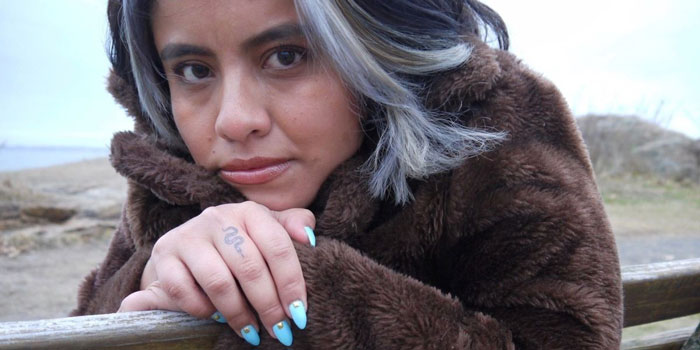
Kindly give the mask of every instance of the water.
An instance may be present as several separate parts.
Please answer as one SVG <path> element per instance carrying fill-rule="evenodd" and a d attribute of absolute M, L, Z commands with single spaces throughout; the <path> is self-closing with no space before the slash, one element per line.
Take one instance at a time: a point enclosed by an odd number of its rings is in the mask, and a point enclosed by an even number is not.
<path fill-rule="evenodd" d="M 44 167 L 104 157 L 108 156 L 110 150 L 106 147 L 93 148 L 87 147 L 37 147 L 15 146 L 2 146 L 0 149 L 0 172 L 20 170 Z"/>

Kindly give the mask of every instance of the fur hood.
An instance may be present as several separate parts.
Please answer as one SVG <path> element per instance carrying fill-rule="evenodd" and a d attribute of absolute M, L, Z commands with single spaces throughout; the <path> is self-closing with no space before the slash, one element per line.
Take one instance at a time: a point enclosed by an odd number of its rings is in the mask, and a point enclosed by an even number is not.
<path fill-rule="evenodd" d="M 426 105 L 459 113 L 465 125 L 507 132 L 510 137 L 494 150 L 466 161 L 457 169 L 411 183 L 415 200 L 403 207 L 370 197 L 365 176 L 357 170 L 367 157 L 362 151 L 338 167 L 325 182 L 310 209 L 316 214 L 317 247 L 296 246 L 308 289 L 308 329 L 294 331 L 294 349 L 397 349 L 618 349 L 623 316 L 619 265 L 614 240 L 599 196 L 582 139 L 564 101 L 554 86 L 523 66 L 515 57 L 475 41 L 472 56 L 463 67 L 435 78 Z M 109 81 L 109 90 L 135 119 L 135 131 L 116 134 L 113 140 L 111 161 L 118 172 L 129 179 L 129 194 L 120 225 L 103 264 L 89 275 L 81 288 L 75 315 L 114 312 L 123 298 L 139 288 L 140 277 L 154 242 L 164 233 L 200 213 L 205 207 L 246 200 L 243 196 L 213 173 L 194 164 L 188 155 L 178 153 L 154 141 L 150 128 L 140 111 L 134 87 L 113 73 Z M 225 326 L 215 349 L 248 349 L 247 344 Z M 282 346 L 262 331 L 261 349 L 278 349 Z"/>

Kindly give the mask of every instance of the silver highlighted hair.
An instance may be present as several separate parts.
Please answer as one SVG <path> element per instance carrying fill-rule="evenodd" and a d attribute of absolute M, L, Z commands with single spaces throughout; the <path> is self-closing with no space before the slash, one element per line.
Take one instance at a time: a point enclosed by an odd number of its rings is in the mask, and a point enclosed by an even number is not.
<path fill-rule="evenodd" d="M 137 6 L 130 6 L 129 2 L 137 2 L 134 0 L 123 0 L 122 32 L 120 34 L 123 40 L 127 45 L 134 81 L 136 85 L 142 110 L 151 122 L 157 138 L 173 148 L 186 151 L 187 149 L 172 120 L 170 109 L 171 102 L 169 96 L 163 89 L 165 77 L 158 67 L 159 57 L 153 57 L 146 52 L 148 45 L 144 44 L 146 35 L 150 35 L 150 31 L 145 32 L 143 26 L 143 13 L 137 13 Z M 146 23 L 150 26 L 150 20 Z"/>
<path fill-rule="evenodd" d="M 397 204 L 404 204 L 413 198 L 407 179 L 419 179 L 457 167 L 467 158 L 483 153 L 506 136 L 502 134 L 469 128 L 454 122 L 452 117 L 427 110 L 421 102 L 418 87 L 399 78 L 396 73 L 419 76 L 453 69 L 465 63 L 471 55 L 471 49 L 465 42 L 451 42 L 446 40 L 414 37 L 397 31 L 376 21 L 353 0 L 296 0 L 296 6 L 313 49 L 322 54 L 352 90 L 361 97 L 368 99 L 380 106 L 380 116 L 367 116 L 379 131 L 376 148 L 363 169 L 370 173 L 370 190 L 373 196 L 383 198 L 392 193 Z M 395 38 L 400 38 L 404 42 L 421 42 L 423 47 L 436 48 L 418 50 L 399 43 Z"/>

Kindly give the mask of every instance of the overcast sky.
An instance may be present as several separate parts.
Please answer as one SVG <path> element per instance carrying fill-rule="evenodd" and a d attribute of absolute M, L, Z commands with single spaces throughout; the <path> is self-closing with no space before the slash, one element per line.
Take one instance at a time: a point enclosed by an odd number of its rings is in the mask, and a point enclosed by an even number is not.
<path fill-rule="evenodd" d="M 551 80 L 561 89 L 576 114 L 599 113 L 636 114 L 655 119 L 696 138 L 700 136 L 700 29 L 694 22 L 700 14 L 700 0 L 618 0 L 612 1 L 592 0 L 583 2 L 548 0 L 485 0 L 504 17 L 511 36 L 511 51 L 521 57 L 525 63 Z M 104 48 L 106 33 L 105 0 L 0 0 L 0 144 L 15 145 L 62 145 L 102 147 L 108 145 L 112 132 L 131 128 L 131 121 L 103 88 L 109 67 Z"/>

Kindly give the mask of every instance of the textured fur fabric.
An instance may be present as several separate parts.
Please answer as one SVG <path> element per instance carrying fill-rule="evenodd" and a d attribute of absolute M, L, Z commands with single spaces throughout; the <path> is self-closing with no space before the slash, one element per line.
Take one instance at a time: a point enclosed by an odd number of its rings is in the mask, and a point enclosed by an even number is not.
<path fill-rule="evenodd" d="M 366 157 L 362 151 L 339 167 L 327 180 L 312 207 L 317 219 L 318 247 L 297 246 L 308 290 L 308 326 L 304 331 L 294 330 L 294 349 L 617 349 L 623 320 L 619 264 L 613 237 L 601 203 L 585 148 L 567 106 L 555 87 L 523 66 L 509 53 L 494 50 L 477 41 L 470 62 L 460 69 L 436 78 L 426 102 L 431 106 L 461 113 L 463 122 L 472 126 L 508 132 L 508 140 L 492 151 L 467 161 L 456 170 L 411 183 L 416 200 L 403 207 L 369 197 L 365 176 L 356 170 Z M 124 297 L 138 288 L 140 275 L 156 238 L 213 205 L 246 200 L 216 176 L 153 141 L 137 105 L 134 88 L 113 73 L 109 90 L 136 117 L 136 131 L 116 134 L 112 144 L 112 162 L 117 171 L 129 179 L 130 188 L 121 223 L 104 263 L 83 283 L 74 315 L 115 312 Z M 242 349 L 250 347 L 226 327 L 215 349 Z M 283 348 L 263 331 L 261 349 Z"/>

